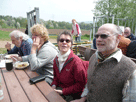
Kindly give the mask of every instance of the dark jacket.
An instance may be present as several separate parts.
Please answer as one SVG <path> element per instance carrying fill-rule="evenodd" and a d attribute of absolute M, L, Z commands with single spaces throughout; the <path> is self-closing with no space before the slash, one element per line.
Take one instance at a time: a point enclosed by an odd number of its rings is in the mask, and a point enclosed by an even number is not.
<path fill-rule="evenodd" d="M 30 54 L 31 52 L 31 44 L 28 43 L 30 42 L 23 40 L 21 46 L 22 47 L 18 47 L 14 46 L 9 52 L 8 50 L 8 54 L 19 54 L 19 56 L 25 56 Z"/>
<path fill-rule="evenodd" d="M 126 56 L 133 58 L 136 58 L 136 40 L 135 40 L 131 41 L 131 42 L 128 47 L 127 50 Z"/>
<path fill-rule="evenodd" d="M 97 49 L 96 44 L 96 38 L 94 38 L 93 41 L 93 48 L 96 49 Z"/>
<path fill-rule="evenodd" d="M 136 40 L 136 35 L 135 37 L 132 33 L 126 38 L 129 38 L 131 40 Z"/>

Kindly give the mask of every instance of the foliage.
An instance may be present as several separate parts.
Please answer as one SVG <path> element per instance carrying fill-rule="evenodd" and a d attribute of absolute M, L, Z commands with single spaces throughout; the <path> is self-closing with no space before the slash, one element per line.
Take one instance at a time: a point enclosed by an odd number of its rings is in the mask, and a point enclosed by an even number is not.
<path fill-rule="evenodd" d="M 3 28 L 10 28 L 8 27 L 15 28 L 26 28 L 27 20 L 26 18 L 20 17 L 14 18 L 16 17 L 8 16 L 1 16 L 0 14 L 0 26 Z M 59 22 L 51 20 L 45 21 L 42 19 L 40 19 L 40 23 L 44 25 L 44 27 L 45 25 L 47 29 L 66 29 L 71 30 L 72 28 L 72 23 L 66 22 L 65 21 Z M 82 23 L 77 23 L 79 24 L 81 29 L 90 30 L 90 27 L 93 25 L 91 23 L 87 23 L 81 22 Z"/>
<path fill-rule="evenodd" d="M 133 26 L 131 25 L 136 25 L 136 6 L 135 7 L 136 3 L 136 0 L 98 0 L 94 3 L 96 3 L 95 8 L 93 11 L 95 16 L 102 16 L 106 15 L 109 16 L 114 15 L 115 21 L 114 19 L 114 23 L 118 25 L 118 19 L 120 19 L 120 23 L 119 26 L 128 26 L 132 29 Z M 105 22 L 107 22 L 106 20 L 105 18 Z M 111 24 L 111 19 L 110 22 Z M 133 24 L 134 22 L 135 24 Z M 99 20 L 100 22 L 100 19 Z"/>

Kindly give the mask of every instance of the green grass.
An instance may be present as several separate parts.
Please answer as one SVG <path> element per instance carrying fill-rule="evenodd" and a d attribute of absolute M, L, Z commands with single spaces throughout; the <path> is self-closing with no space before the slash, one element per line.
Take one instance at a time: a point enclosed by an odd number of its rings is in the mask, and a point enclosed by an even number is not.
<path fill-rule="evenodd" d="M 5 41 L 3 40 L 8 41 L 10 41 L 9 33 L 11 32 L 3 31 L 0 30 L 0 41 Z M 83 40 L 89 40 L 90 39 L 90 35 L 84 34 L 86 35 L 82 35 L 81 38 Z M 49 34 L 49 38 L 52 39 L 57 39 L 57 35 L 55 34 Z M 72 38 L 75 39 L 75 37 Z"/>
<path fill-rule="evenodd" d="M 49 39 L 57 39 L 57 35 L 55 34 L 49 34 Z"/>
<path fill-rule="evenodd" d="M 81 36 L 81 40 L 88 40 L 89 42 L 90 37 L 91 36 L 86 34 Z M 49 38 L 52 39 L 57 39 L 57 36 L 59 35 L 53 34 L 49 34 Z M 73 39 L 75 39 L 75 36 L 73 36 Z"/>
<path fill-rule="evenodd" d="M 1 54 L 7 53 L 7 49 L 5 48 L 0 48 L 0 54 L 3 53 Z"/>
<path fill-rule="evenodd" d="M 3 31 L 0 30 L 0 41 L 10 41 L 9 33 L 11 32 Z"/>
<path fill-rule="evenodd" d="M 90 37 L 91 36 L 86 34 L 81 36 L 81 41 L 83 39 L 84 40 L 88 40 L 89 42 Z"/>
<path fill-rule="evenodd" d="M 11 40 L 9 36 L 9 33 L 11 32 L 3 31 L 0 30 L 0 41 L 10 41 Z M 6 53 L 7 53 L 7 52 L 6 48 L 0 48 L 0 53 L 4 53 L 2 54 Z"/>
<path fill-rule="evenodd" d="M 3 31 L 0 30 L 0 41 L 11 41 L 10 36 L 9 38 L 9 33 L 11 32 Z M 89 42 L 90 37 L 91 36 L 86 34 L 81 36 L 81 40 L 88 40 Z M 49 39 L 57 39 L 57 35 L 55 34 L 49 34 Z M 7 53 L 6 48 L 0 48 L 0 53 L 6 53 L 6 51 Z M 75 37 L 72 38 L 75 39 Z"/>

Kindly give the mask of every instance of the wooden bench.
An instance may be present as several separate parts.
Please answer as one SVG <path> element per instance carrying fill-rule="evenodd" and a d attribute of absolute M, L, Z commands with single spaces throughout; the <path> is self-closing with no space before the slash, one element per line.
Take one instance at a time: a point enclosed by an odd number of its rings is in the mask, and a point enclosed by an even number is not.
<path fill-rule="evenodd" d="M 82 46 L 78 46 L 79 52 L 82 56 L 84 56 L 86 61 L 89 61 L 90 57 L 94 54 L 96 50 L 94 49 Z"/>
<path fill-rule="evenodd" d="M 90 57 L 95 53 L 96 49 L 94 49 L 82 46 L 78 46 L 79 52 L 82 56 L 84 56 L 86 61 L 89 61 Z M 134 58 L 130 58 L 129 56 L 130 59 L 136 63 L 136 59 Z"/>

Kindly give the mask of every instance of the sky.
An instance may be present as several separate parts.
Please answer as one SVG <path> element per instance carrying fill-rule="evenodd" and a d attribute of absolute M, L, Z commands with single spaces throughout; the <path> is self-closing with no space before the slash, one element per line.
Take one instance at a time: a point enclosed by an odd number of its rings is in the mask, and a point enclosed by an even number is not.
<path fill-rule="evenodd" d="M 95 5 L 94 0 L 0 0 L 0 15 L 7 16 L 7 15 L 15 17 L 22 17 L 27 18 L 27 12 L 34 10 L 35 7 L 38 7 L 39 9 L 39 17 L 44 20 L 46 21 L 49 20 L 60 21 L 71 22 L 72 19 L 76 19 L 77 22 L 88 21 L 93 21 L 93 14 L 92 10 L 94 9 Z"/>

